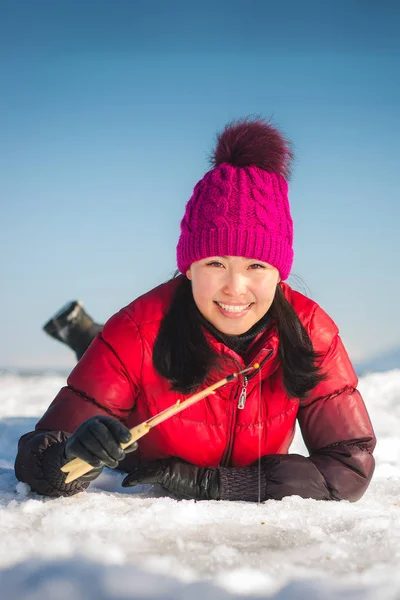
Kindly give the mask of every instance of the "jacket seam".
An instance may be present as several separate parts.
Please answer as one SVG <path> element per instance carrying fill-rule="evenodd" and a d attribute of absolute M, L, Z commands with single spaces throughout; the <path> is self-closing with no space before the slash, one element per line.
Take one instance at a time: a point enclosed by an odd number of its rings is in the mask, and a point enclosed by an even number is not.
<path fill-rule="evenodd" d="M 165 315 L 163 314 L 161 318 L 156 318 L 140 322 L 140 326 L 160 322 L 160 324 Z M 130 320 L 131 320 L 138 330 L 140 329 L 139 325 L 135 320 L 133 316 L 129 313 L 127 309 L 125 309 L 121 312 Z"/>
<path fill-rule="evenodd" d="M 320 451 L 337 447 L 337 446 L 350 447 L 348 448 L 356 447 L 362 451 L 372 455 L 372 452 L 367 448 L 368 444 L 372 441 L 372 437 L 369 437 L 352 440 L 343 441 L 334 443 L 319 450 Z"/>
<path fill-rule="evenodd" d="M 133 323 L 137 330 L 138 335 L 140 339 L 141 345 L 141 361 L 139 377 L 141 382 L 143 379 L 144 354 L 144 345 L 143 340 L 142 333 L 139 326 L 134 319 L 128 312 L 129 311 L 125 310 L 123 312 L 129 320 Z M 148 321 L 148 323 L 161 322 L 161 319 L 155 319 L 157 320 Z M 126 370 L 125 364 L 124 366 L 125 370 Z"/>
<path fill-rule="evenodd" d="M 314 317 L 318 306 L 316 303 L 315 306 L 314 306 L 311 314 L 309 320 L 309 331 L 308 333 L 311 339 L 311 343 L 312 342 L 312 338 L 314 326 Z"/>
<path fill-rule="evenodd" d="M 348 391 L 352 394 L 357 391 L 356 387 L 350 385 L 346 385 L 338 390 L 336 390 L 330 394 L 326 395 L 319 396 L 310 402 L 303 406 L 300 403 L 300 409 L 303 408 L 307 408 L 313 405 L 313 404 L 322 400 L 329 400 L 342 394 L 347 391 Z"/>
<path fill-rule="evenodd" d="M 125 374 L 130 383 L 132 391 L 133 398 L 136 399 L 137 393 L 137 386 L 133 380 L 128 369 L 127 368 L 125 362 L 121 358 L 114 348 L 103 336 L 103 331 L 99 335 L 100 340 L 101 340 L 114 355 L 122 366 Z M 136 327 L 138 332 L 142 347 L 142 365 L 143 363 L 143 341 L 138 327 L 136 323 L 131 319 Z M 140 378 L 141 376 L 142 366 L 141 365 L 140 374 Z"/>
<path fill-rule="evenodd" d="M 236 426 L 239 428 L 248 428 L 258 426 L 259 424 L 266 423 L 270 422 L 287 414 L 294 411 L 299 408 L 299 404 L 293 404 L 293 406 L 286 410 L 276 415 L 267 417 L 266 419 L 263 419 L 256 422 L 248 423 L 241 423 Z"/>
<path fill-rule="evenodd" d="M 326 351 L 322 350 L 319 351 L 320 357 L 319 362 L 321 367 L 332 348 L 335 342 L 339 336 L 339 332 L 336 326 L 336 329 Z M 314 349 L 313 337 L 314 329 L 315 329 L 314 324 L 314 318 L 318 308 L 321 308 L 317 303 L 314 308 L 310 317 L 309 326 L 309 330 L 308 334 L 310 338 L 312 344 Z"/>
<path fill-rule="evenodd" d="M 92 397 L 88 395 L 82 391 L 68 384 L 67 388 L 68 387 L 72 392 L 76 394 L 85 401 L 94 405 L 101 410 L 105 411 L 112 416 L 115 417 L 115 412 L 105 406 L 100 404 Z M 118 409 L 119 412 L 124 412 L 128 414 L 130 413 L 131 409 L 119 408 Z"/>
<path fill-rule="evenodd" d="M 205 421 L 197 420 L 184 417 L 177 414 L 178 415 L 174 415 L 170 418 L 172 419 L 176 418 L 180 420 L 189 422 L 204 425 L 208 427 L 212 427 L 219 428 L 223 427 L 223 423 L 212 423 Z"/>

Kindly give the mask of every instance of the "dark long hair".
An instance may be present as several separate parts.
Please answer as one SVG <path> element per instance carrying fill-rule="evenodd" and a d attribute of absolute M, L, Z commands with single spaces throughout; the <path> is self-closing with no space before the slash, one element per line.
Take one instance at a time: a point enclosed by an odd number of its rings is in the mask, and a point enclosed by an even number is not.
<path fill-rule="evenodd" d="M 314 351 L 311 339 L 292 306 L 286 299 L 280 286 L 278 284 L 273 302 L 269 310 L 271 316 L 277 326 L 279 338 L 279 351 L 283 372 L 284 387 L 289 397 L 304 399 L 313 388 L 327 376 L 321 369 L 317 362 L 322 358 L 322 354 Z"/>
<path fill-rule="evenodd" d="M 178 286 L 169 309 L 162 322 L 153 350 L 153 365 L 160 374 L 171 382 L 172 389 L 186 394 L 195 391 L 207 377 L 211 369 L 218 364 L 218 356 L 210 347 L 202 329 L 198 310 L 194 301 L 190 282 L 186 277 L 182 277 L 182 281 Z M 320 354 L 314 351 L 311 340 L 292 306 L 286 299 L 278 284 L 273 302 L 269 310 L 271 316 L 277 327 L 279 336 L 279 353 L 283 370 L 283 379 L 285 390 L 289 397 L 304 399 L 309 391 L 326 377 L 317 364 Z"/>

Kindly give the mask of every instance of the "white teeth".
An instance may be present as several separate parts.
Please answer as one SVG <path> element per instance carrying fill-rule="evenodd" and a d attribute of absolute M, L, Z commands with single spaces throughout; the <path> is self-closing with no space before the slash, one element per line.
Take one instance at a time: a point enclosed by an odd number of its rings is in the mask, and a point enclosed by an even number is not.
<path fill-rule="evenodd" d="M 218 302 L 217 304 L 226 311 L 228 312 L 237 313 L 243 312 L 245 310 L 249 307 L 251 303 L 246 305 L 239 305 L 241 306 L 235 305 L 237 306 L 231 305 L 226 305 Z"/>

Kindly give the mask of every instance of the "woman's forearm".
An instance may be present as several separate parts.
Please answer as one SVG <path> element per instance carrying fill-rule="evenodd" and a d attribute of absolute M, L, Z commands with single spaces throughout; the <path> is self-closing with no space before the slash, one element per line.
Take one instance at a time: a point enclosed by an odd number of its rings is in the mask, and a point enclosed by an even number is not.
<path fill-rule="evenodd" d="M 259 464 L 241 468 L 219 468 L 220 488 L 220 500 L 253 501 L 273 499 L 279 500 L 292 495 L 319 500 L 343 500 L 356 501 L 361 497 L 367 488 L 374 470 L 374 460 L 372 455 L 365 447 L 365 441 L 356 442 L 354 441 L 325 448 L 308 457 L 295 454 L 263 456 Z"/>

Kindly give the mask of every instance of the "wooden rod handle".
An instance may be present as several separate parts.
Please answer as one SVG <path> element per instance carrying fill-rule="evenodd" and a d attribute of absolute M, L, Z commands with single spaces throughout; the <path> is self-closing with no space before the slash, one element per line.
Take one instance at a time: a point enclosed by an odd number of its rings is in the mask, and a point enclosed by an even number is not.
<path fill-rule="evenodd" d="M 61 471 L 68 474 L 65 480 L 65 483 L 70 483 L 81 477 L 91 471 L 93 468 L 89 463 L 79 458 L 75 458 L 64 465 L 61 469 Z M 131 439 L 129 442 L 120 444 L 122 449 L 124 449 L 148 433 L 150 429 L 146 422 L 145 422 L 130 429 Z"/>

